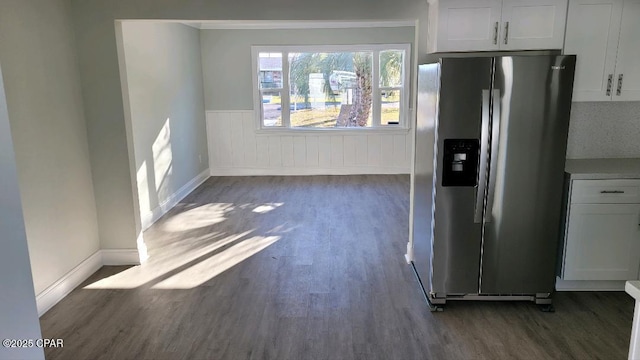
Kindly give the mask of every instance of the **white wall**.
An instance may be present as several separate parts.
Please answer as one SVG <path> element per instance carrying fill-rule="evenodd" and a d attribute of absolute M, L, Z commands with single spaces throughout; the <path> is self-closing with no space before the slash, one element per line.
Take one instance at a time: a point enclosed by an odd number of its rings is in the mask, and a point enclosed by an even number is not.
<path fill-rule="evenodd" d="M 325 174 L 393 174 L 410 173 L 412 137 L 412 132 L 405 130 L 386 132 L 370 132 L 354 130 L 336 131 L 311 131 L 264 134 L 256 133 L 256 121 L 252 110 L 246 111 L 207 111 L 210 169 L 212 175 L 302 175 Z"/>
<path fill-rule="evenodd" d="M 5 87 L 14 146 L 35 291 L 37 295 L 99 249 L 98 229 L 87 140 L 87 133 L 69 1 L 64 0 L 38 1 L 4 0 L 0 2 L 0 61 L 3 67 Z"/>
<path fill-rule="evenodd" d="M 100 1 L 71 0 L 79 53 L 93 175 L 102 247 L 113 248 L 135 247 L 136 235 L 134 220 L 134 204 L 131 172 L 129 165 L 121 88 L 114 25 L 115 19 L 174 19 L 197 20 L 388 20 L 416 20 L 426 8 L 426 0 L 355 0 L 346 2 L 341 0 L 264 1 L 260 0 L 234 1 L 166 0 L 159 2 L 155 0 L 122 0 Z"/>
<path fill-rule="evenodd" d="M 188 184 L 208 167 L 208 160 L 204 105 L 202 67 L 200 49 L 200 31 L 191 27 L 176 23 L 124 21 L 122 25 L 122 46 L 125 68 L 125 112 L 129 107 L 132 139 L 139 205 L 143 228 L 148 226 L 177 195 L 182 188 Z"/>
<path fill-rule="evenodd" d="M 24 220 L 19 192 L 17 172 L 8 116 L 1 70 L 0 72 L 0 234 L 2 234 L 2 250 L 0 256 L 0 339 L 36 339 L 41 337 L 30 265 L 24 224 Z M 7 348 L 0 345 L 0 359 L 44 359 L 44 354 L 41 348 Z"/>
<path fill-rule="evenodd" d="M 202 30 L 201 36 L 206 107 L 211 171 L 212 175 L 289 175 L 410 173 L 411 131 L 402 130 L 389 132 L 377 131 L 364 132 L 352 131 L 287 132 L 266 134 L 256 131 L 258 124 L 254 111 L 251 45 L 321 45 L 405 43 L 411 44 L 414 51 L 415 30 L 413 26 L 400 27 L 323 29 L 272 29 L 250 30 L 228 29 Z M 411 54 L 409 70 L 414 68 L 413 54 Z"/>
<path fill-rule="evenodd" d="M 568 141 L 567 158 L 571 159 L 592 158 L 640 158 L 640 102 L 581 102 L 572 104 L 572 108 Z"/>

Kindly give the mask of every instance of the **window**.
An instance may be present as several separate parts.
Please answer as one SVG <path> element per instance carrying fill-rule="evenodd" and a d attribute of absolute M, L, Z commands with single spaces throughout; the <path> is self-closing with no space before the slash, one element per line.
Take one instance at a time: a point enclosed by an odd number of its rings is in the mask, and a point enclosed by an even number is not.
<path fill-rule="evenodd" d="M 410 45 L 395 45 L 323 46 L 283 46 L 253 47 L 254 69 L 253 76 L 256 89 L 256 111 L 262 129 L 325 129 L 390 128 L 407 127 L 408 106 L 409 62 Z"/>

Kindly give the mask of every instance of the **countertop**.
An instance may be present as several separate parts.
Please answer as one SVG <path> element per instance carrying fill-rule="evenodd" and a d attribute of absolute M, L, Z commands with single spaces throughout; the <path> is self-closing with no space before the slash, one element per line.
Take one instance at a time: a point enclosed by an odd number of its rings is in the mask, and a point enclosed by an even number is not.
<path fill-rule="evenodd" d="M 619 158 L 615 159 L 566 159 L 565 172 L 571 175 L 571 179 L 603 179 L 640 178 L 640 158 Z"/>

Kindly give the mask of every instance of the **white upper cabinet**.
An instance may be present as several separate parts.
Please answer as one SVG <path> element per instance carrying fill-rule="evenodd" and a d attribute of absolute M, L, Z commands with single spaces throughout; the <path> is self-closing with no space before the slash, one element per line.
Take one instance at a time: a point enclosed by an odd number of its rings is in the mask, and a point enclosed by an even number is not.
<path fill-rule="evenodd" d="M 614 81 L 616 85 L 616 91 L 613 97 L 614 100 L 625 101 L 631 101 L 640 100 L 640 0 L 628 0 L 624 1 L 618 48 Z"/>
<path fill-rule="evenodd" d="M 501 50 L 532 49 L 562 49 L 563 44 L 567 10 L 567 1 L 549 0 L 503 0 L 502 15 L 503 28 Z"/>
<path fill-rule="evenodd" d="M 571 0 L 569 7 L 564 54 L 577 54 L 576 72 L 573 97 L 573 101 L 594 101 L 611 99 L 618 41 L 622 11 L 622 2 L 615 0 Z"/>
<path fill-rule="evenodd" d="M 577 63 L 573 97 L 573 101 L 625 101 L 640 100 L 640 20 L 640 0 L 571 0 L 569 6 L 564 54 L 577 54 Z"/>
<path fill-rule="evenodd" d="M 499 31 L 501 20 L 501 14 L 502 0 L 481 0 L 477 1 L 461 0 L 451 0 L 449 1 L 430 2 L 429 11 L 429 47 L 434 47 L 432 52 L 499 50 Z"/>
<path fill-rule="evenodd" d="M 567 8 L 567 0 L 429 0 L 428 48 L 429 52 L 520 50 L 561 49 L 563 45 L 565 23 Z"/>

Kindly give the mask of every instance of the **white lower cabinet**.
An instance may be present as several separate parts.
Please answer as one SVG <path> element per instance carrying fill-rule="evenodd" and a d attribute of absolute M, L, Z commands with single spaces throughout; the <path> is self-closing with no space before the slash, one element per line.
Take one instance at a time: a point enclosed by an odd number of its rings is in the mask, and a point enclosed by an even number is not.
<path fill-rule="evenodd" d="M 564 264 L 564 280 L 624 280 L 637 279 L 640 262 L 640 204 L 571 204 L 569 211 L 569 216 Z"/>
<path fill-rule="evenodd" d="M 640 264 L 640 179 L 608 179 L 606 180 L 570 180 L 564 238 L 564 248 L 562 262 L 561 279 L 565 281 L 614 281 L 638 279 Z"/>

